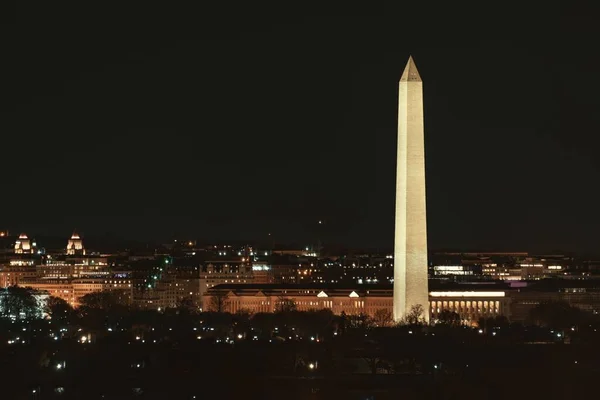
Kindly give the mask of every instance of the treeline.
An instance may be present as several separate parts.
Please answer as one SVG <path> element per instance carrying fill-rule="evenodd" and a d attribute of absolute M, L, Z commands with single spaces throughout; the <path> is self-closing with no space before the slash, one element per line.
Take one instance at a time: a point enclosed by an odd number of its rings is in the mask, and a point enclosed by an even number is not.
<path fill-rule="evenodd" d="M 43 296 L 31 289 L 19 287 L 0 289 L 0 319 L 7 321 L 28 321 L 48 319 L 56 326 L 78 326 L 90 331 L 145 329 L 160 329 L 164 327 L 181 325 L 203 329 L 200 337 L 222 337 L 242 335 L 249 338 L 295 339 L 324 337 L 343 333 L 348 330 L 368 330 L 378 328 L 400 328 L 416 331 L 432 327 L 425 323 L 423 306 L 415 305 L 400 323 L 395 323 L 388 309 L 377 310 L 372 318 L 366 315 L 335 315 L 329 310 L 319 310 L 304 312 L 297 311 L 294 301 L 288 298 L 278 299 L 276 313 L 252 313 L 245 309 L 233 314 L 223 311 L 226 305 L 227 298 L 213 297 L 208 307 L 214 311 L 200 313 L 188 299 L 183 299 L 177 307 L 165 309 L 160 312 L 135 308 L 124 302 L 117 292 L 96 292 L 85 295 L 80 300 L 80 306 L 76 310 L 61 298 Z M 516 324 L 501 316 L 478 321 L 479 333 L 489 333 L 523 329 L 528 326 L 564 332 L 565 336 L 578 332 L 596 329 L 600 321 L 599 315 L 583 311 L 564 302 L 544 302 L 532 309 L 527 324 Z M 439 329 L 466 328 L 458 314 L 445 309 L 432 324 Z"/>

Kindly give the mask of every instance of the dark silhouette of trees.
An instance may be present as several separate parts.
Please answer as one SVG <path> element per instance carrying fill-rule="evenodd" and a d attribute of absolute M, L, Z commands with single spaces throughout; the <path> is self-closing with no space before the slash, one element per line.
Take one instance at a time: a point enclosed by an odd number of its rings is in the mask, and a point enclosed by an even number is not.
<path fill-rule="evenodd" d="M 375 343 L 366 343 L 364 349 L 362 350 L 363 354 L 363 359 L 367 364 L 372 374 L 376 374 L 378 367 L 382 364 L 381 350 L 379 346 Z"/>
<path fill-rule="evenodd" d="M 487 333 L 488 329 L 499 328 L 507 328 L 511 325 L 507 317 L 499 315 L 494 317 L 484 318 L 480 318 L 478 321 L 478 326 L 482 329 Z"/>
<path fill-rule="evenodd" d="M 192 314 L 196 312 L 197 308 L 194 303 L 193 299 L 189 296 L 180 299 L 177 304 L 177 311 L 181 314 Z"/>
<path fill-rule="evenodd" d="M 243 317 L 250 319 L 251 318 L 253 314 L 252 310 L 251 310 L 247 308 L 241 308 L 236 312 L 236 316 Z"/>
<path fill-rule="evenodd" d="M 437 323 L 440 324 L 450 326 L 457 326 L 461 325 L 461 319 L 459 314 L 455 312 L 448 310 L 443 310 L 438 314 Z"/>
<path fill-rule="evenodd" d="M 229 307 L 229 303 L 228 294 L 223 291 L 216 291 L 211 295 L 208 305 L 209 311 L 220 313 L 226 312 Z"/>
<path fill-rule="evenodd" d="M 426 323 L 425 316 L 425 311 L 422 304 L 418 304 L 411 306 L 410 310 L 404 317 L 402 323 L 406 325 L 423 325 Z"/>
<path fill-rule="evenodd" d="M 86 294 L 79 299 L 80 305 L 77 310 L 80 319 L 80 323 L 92 329 L 99 330 L 104 329 L 105 325 L 111 326 L 122 320 L 131 318 L 131 309 L 119 292 L 113 291 L 105 291 L 101 292 L 94 292 Z"/>
<path fill-rule="evenodd" d="M 252 316 L 251 321 L 252 327 L 262 335 L 262 336 L 271 337 L 275 327 L 276 327 L 275 314 L 271 313 L 257 313 Z"/>
<path fill-rule="evenodd" d="M 279 312 L 287 312 L 296 311 L 297 307 L 296 302 L 292 299 L 288 298 L 284 296 L 279 296 L 277 300 L 276 311 Z"/>
<path fill-rule="evenodd" d="M 373 327 L 373 321 L 368 315 L 364 314 L 360 314 L 358 315 L 353 315 L 345 316 L 346 324 L 346 328 L 359 329 L 369 329 Z"/>
<path fill-rule="evenodd" d="M 46 311 L 53 321 L 62 322 L 68 322 L 73 320 L 74 316 L 74 310 L 68 302 L 61 298 L 53 296 L 49 296 L 46 301 Z"/>
<path fill-rule="evenodd" d="M 100 292 L 95 292 L 89 293 L 81 297 L 79 300 L 81 307 L 95 309 L 107 310 L 123 304 L 122 303 L 117 295 L 111 291 L 104 291 Z"/>
<path fill-rule="evenodd" d="M 542 302 L 532 309 L 529 316 L 532 323 L 539 326 L 557 329 L 567 329 L 571 327 L 576 326 L 584 322 L 588 316 L 583 311 L 576 307 L 574 307 L 565 302 L 559 301 L 549 301 L 547 302 Z"/>
<path fill-rule="evenodd" d="M 392 312 L 388 309 L 379 309 L 375 311 L 373 318 L 373 322 L 379 327 L 389 327 L 393 323 L 393 319 Z"/>
<path fill-rule="evenodd" d="M 324 336 L 328 336 L 332 334 L 334 325 L 335 317 L 331 310 L 325 309 L 327 310 L 319 310 L 302 312 L 296 311 L 285 314 L 279 314 L 278 325 L 285 327 L 287 332 L 281 332 L 288 336 L 311 337 L 311 336 L 316 338 Z"/>

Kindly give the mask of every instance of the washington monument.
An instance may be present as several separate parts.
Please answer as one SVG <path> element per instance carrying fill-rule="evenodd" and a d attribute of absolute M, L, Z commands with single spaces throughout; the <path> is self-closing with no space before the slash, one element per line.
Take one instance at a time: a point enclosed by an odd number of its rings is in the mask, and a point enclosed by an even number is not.
<path fill-rule="evenodd" d="M 422 81 L 413 59 L 410 57 L 399 82 L 399 101 L 396 190 L 395 231 L 393 308 L 395 321 L 401 320 L 416 305 L 422 305 L 425 319 L 429 320 L 427 248 L 426 197 L 423 102 Z"/>

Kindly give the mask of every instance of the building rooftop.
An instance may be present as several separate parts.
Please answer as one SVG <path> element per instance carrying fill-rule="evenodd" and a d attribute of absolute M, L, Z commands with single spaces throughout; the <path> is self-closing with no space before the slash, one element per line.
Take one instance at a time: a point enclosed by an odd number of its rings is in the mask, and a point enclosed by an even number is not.
<path fill-rule="evenodd" d="M 220 284 L 208 290 L 229 291 L 248 294 L 261 292 L 265 294 L 272 293 L 279 293 L 283 290 L 290 294 L 311 294 L 323 292 L 326 294 L 349 295 L 353 292 L 360 296 L 378 294 L 383 294 L 390 295 L 393 291 L 393 285 L 389 284 L 369 284 L 365 285 L 355 284 L 349 284 L 308 283 L 304 284 Z M 429 285 L 429 291 L 442 291 L 475 292 L 480 291 L 485 292 L 510 290 L 510 286 L 502 282 L 487 282 L 485 283 L 435 283 Z"/>

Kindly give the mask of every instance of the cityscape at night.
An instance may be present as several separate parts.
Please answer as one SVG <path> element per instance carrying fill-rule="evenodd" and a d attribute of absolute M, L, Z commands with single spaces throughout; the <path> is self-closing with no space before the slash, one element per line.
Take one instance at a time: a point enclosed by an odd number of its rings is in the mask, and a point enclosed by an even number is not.
<path fill-rule="evenodd" d="M 0 379 L 3 399 L 352 399 L 571 399 L 593 396 L 600 367 L 600 279 L 598 158 L 597 75 L 600 59 L 594 49 L 597 25 L 588 12 L 556 3 L 527 15 L 527 10 L 460 10 L 458 5 L 446 5 L 433 12 L 415 6 L 351 15 L 335 13 L 273 15 L 274 10 L 257 5 L 236 11 L 168 5 L 120 6 L 15 5 L 0 19 L 5 70 L 0 113 L 5 190 L 0 203 Z"/>

